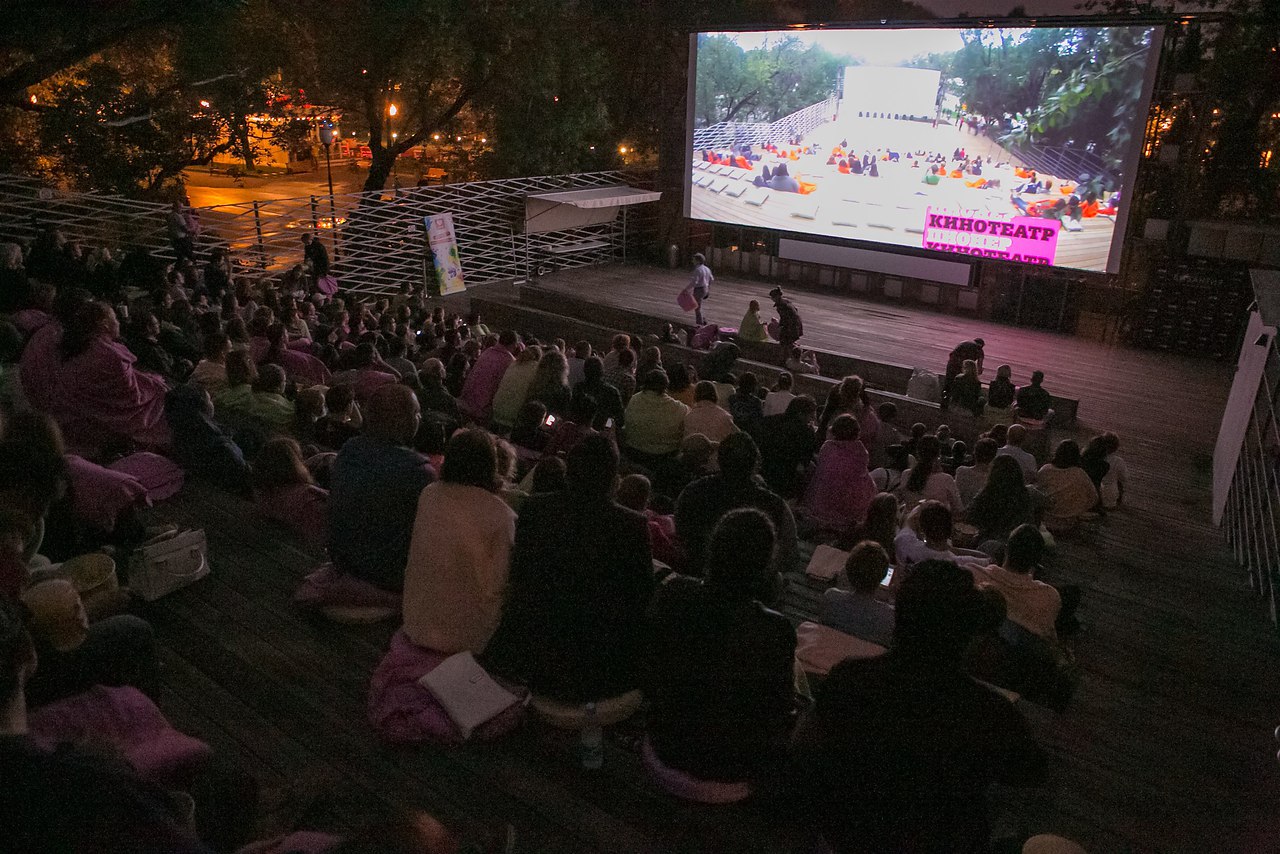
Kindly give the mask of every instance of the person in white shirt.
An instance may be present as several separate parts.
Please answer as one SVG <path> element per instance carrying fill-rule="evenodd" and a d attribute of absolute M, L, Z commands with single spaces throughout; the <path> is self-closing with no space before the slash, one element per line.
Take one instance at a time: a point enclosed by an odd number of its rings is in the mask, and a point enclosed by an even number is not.
<path fill-rule="evenodd" d="M 697 383 L 695 387 L 695 402 L 685 415 L 683 435 L 701 434 L 715 444 L 737 431 L 730 413 L 717 403 L 717 389 L 715 384 L 705 380 Z"/>
<path fill-rule="evenodd" d="M 958 466 L 954 477 L 961 500 L 966 510 L 970 507 L 976 495 L 986 485 L 990 472 L 991 464 L 996 457 L 998 448 L 994 440 L 984 437 L 976 443 L 974 449 L 974 466 Z"/>
<path fill-rule="evenodd" d="M 1035 579 L 1033 574 L 1044 553 L 1045 543 L 1038 529 L 1031 524 L 1022 524 L 1014 530 L 1007 541 L 1003 565 L 969 566 L 979 587 L 988 586 L 999 591 L 1006 603 L 1008 620 L 1049 641 L 1057 641 L 1056 623 L 1062 608 L 1061 594 L 1053 586 Z"/>
<path fill-rule="evenodd" d="M 895 560 L 901 572 L 895 573 L 891 585 L 895 590 L 914 565 L 927 560 L 940 560 L 953 562 L 963 567 L 983 566 L 989 563 L 990 557 L 983 553 L 972 550 L 953 548 L 950 541 L 953 519 L 948 508 L 939 501 L 926 500 L 910 512 L 894 540 Z"/>
<path fill-rule="evenodd" d="M 714 280 L 714 276 L 705 262 L 705 256 L 700 253 L 693 255 L 694 267 L 689 286 L 696 305 L 695 314 L 695 322 L 699 327 L 706 323 L 702 311 L 703 302 L 709 297 L 710 286 Z"/>
<path fill-rule="evenodd" d="M 941 502 L 955 518 L 961 516 L 965 509 L 952 476 L 942 471 L 939 464 L 941 446 L 936 436 L 926 435 L 919 440 L 915 450 L 916 462 L 897 490 L 898 497 L 909 507 L 923 500 L 932 500 Z"/>
<path fill-rule="evenodd" d="M 791 373 L 784 371 L 779 373 L 774 390 L 770 391 L 765 398 L 763 404 L 763 417 L 784 414 L 790 402 L 797 396 L 792 392 L 793 380 Z"/>
<path fill-rule="evenodd" d="M 1102 436 L 1107 448 L 1107 456 L 1108 470 L 1102 479 L 1100 489 L 1103 506 L 1107 509 L 1115 509 L 1123 505 L 1127 482 L 1127 467 L 1125 461 L 1118 453 L 1120 443 L 1117 434 L 1108 431 Z"/>
<path fill-rule="evenodd" d="M 1033 455 L 1022 448 L 1027 434 L 1026 428 L 1020 424 L 1009 425 L 1006 435 L 1006 444 L 997 451 L 997 455 L 1010 456 L 1016 460 L 1023 472 L 1026 483 L 1030 484 L 1035 482 L 1039 467 Z"/>

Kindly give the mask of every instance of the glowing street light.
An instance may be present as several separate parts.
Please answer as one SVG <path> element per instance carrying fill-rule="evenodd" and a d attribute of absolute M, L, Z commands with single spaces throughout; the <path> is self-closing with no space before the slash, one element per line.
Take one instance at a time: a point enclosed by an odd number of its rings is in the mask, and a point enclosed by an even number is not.
<path fill-rule="evenodd" d="M 626 154 L 628 150 L 626 146 L 620 146 L 618 150 L 620 154 L 624 155 Z"/>
<path fill-rule="evenodd" d="M 433 140 L 439 142 L 442 136 L 438 133 L 434 134 L 433 135 Z"/>
<path fill-rule="evenodd" d="M 38 103 L 38 100 L 37 95 L 33 94 L 29 96 L 30 103 L 34 104 Z"/>
<path fill-rule="evenodd" d="M 209 108 L 211 105 L 210 101 L 206 100 L 207 99 L 203 99 L 198 102 L 202 108 Z"/>
<path fill-rule="evenodd" d="M 392 132 L 391 136 L 393 140 L 394 140 L 398 138 L 398 132 Z"/>
<path fill-rule="evenodd" d="M 396 104 L 391 103 L 388 108 L 388 114 L 393 117 L 398 114 L 398 108 Z"/>

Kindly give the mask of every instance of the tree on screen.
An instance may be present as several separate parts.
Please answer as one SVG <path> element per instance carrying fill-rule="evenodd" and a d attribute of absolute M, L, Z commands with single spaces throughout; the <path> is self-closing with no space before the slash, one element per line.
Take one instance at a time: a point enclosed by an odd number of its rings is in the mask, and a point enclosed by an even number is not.
<path fill-rule="evenodd" d="M 722 122 L 771 122 L 832 96 L 843 65 L 857 64 L 854 60 L 838 57 L 816 45 L 806 45 L 795 36 L 785 36 L 748 51 L 743 49 L 729 36 L 718 34 L 703 37 L 699 45 L 697 70 L 695 120 L 699 127 Z"/>

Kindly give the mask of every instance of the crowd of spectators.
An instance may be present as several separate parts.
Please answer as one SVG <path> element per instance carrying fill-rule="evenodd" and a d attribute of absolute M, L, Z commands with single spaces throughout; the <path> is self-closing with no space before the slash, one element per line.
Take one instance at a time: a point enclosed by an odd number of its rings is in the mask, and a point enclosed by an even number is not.
<path fill-rule="evenodd" d="M 151 535 L 131 501 L 106 524 L 91 524 L 74 499 L 116 460 L 143 451 L 173 459 L 192 478 L 245 497 L 319 556 L 338 598 L 389 605 L 412 644 L 435 653 L 471 652 L 493 673 L 541 698 L 569 705 L 598 704 L 639 690 L 646 697 L 645 746 L 661 767 L 712 783 L 788 790 L 816 808 L 812 822 L 834 850 L 984 850 L 990 836 L 983 793 L 989 783 L 1039 781 L 1045 760 L 1013 706 L 970 677 L 998 682 L 1035 655 L 1050 666 L 1018 682 L 1029 693 L 1062 674 L 1078 591 L 1038 579 L 1045 551 L 1091 516 L 1122 504 L 1127 474 L 1114 433 L 1080 445 L 1064 439 L 1043 466 L 1025 449 L 1026 426 L 996 424 L 970 448 L 943 429 L 898 432 L 894 405 L 871 406 L 861 378 L 845 377 L 820 401 L 795 391 L 788 373 L 769 389 L 722 346 L 699 363 L 669 364 L 651 342 L 619 334 L 607 351 L 486 327 L 479 315 L 460 317 L 411 289 L 377 299 L 317 288 L 318 253 L 274 281 L 236 276 L 225 254 L 165 266 L 144 253 L 84 251 L 54 231 L 28 249 L 4 246 L 0 322 L 0 692 L 7 709 L 0 758 L 6 777 L 43 799 L 64 782 L 86 790 L 81 824 L 53 831 L 43 806 L 23 819 L 21 834 L 89 834 L 120 820 L 157 834 L 135 850 L 203 850 L 168 792 L 153 790 L 120 769 L 73 765 L 24 739 L 26 710 L 107 683 L 154 691 L 156 651 L 152 627 L 126 613 L 88 614 L 52 562 L 101 549 L 123 554 Z M 797 583 L 814 542 L 849 551 L 844 571 L 822 598 L 820 622 L 889 649 L 882 657 L 837 665 L 807 711 L 797 705 L 793 683 L 797 630 L 776 608 L 787 579 Z M 967 406 L 967 358 L 947 384 L 952 405 Z M 1020 410 L 1040 406 L 1038 377 L 1016 397 Z M 997 410 L 1010 394 L 993 383 L 988 403 Z M 0 824 L 15 805 L 0 795 Z"/>

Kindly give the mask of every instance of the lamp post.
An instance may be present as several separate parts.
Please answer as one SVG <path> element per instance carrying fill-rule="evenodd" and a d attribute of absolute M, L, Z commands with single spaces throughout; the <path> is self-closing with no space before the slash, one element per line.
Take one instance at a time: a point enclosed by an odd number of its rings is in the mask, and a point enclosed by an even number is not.
<path fill-rule="evenodd" d="M 327 180 L 330 199 L 330 227 L 332 231 L 335 261 L 338 255 L 336 209 L 331 168 L 331 148 L 336 136 L 335 129 L 331 121 L 324 121 L 319 128 L 319 136 L 322 143 L 325 147 Z"/>
<path fill-rule="evenodd" d="M 394 130 L 395 118 L 398 113 L 398 107 L 394 102 L 390 102 L 387 109 L 388 121 L 388 129 L 390 137 L 389 147 L 394 148 L 399 134 Z M 398 155 L 394 155 L 392 159 L 391 171 L 397 190 L 399 186 L 397 170 L 398 162 Z"/>

